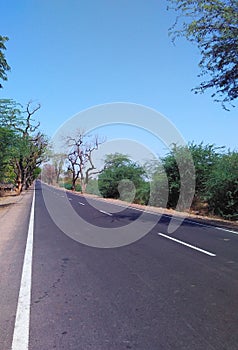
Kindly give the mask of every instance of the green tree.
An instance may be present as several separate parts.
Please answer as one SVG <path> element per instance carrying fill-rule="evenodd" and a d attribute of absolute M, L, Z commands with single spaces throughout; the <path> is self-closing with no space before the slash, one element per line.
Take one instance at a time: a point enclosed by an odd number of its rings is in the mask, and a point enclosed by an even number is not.
<path fill-rule="evenodd" d="M 9 164 L 11 152 L 12 148 L 13 148 L 15 136 L 14 132 L 10 129 L 6 127 L 0 127 L 0 182 L 2 182 L 6 181 L 6 173 L 8 172 L 9 168 Z"/>
<path fill-rule="evenodd" d="M 99 190 L 102 196 L 106 198 L 111 198 L 120 199 L 131 202 L 132 201 L 136 202 L 147 201 L 145 193 L 148 193 L 145 182 L 146 173 L 144 168 L 135 162 L 134 162 L 126 155 L 118 153 L 110 154 L 106 156 L 104 169 L 99 175 L 98 180 L 98 184 Z"/>
<path fill-rule="evenodd" d="M 149 170 L 151 174 L 150 193 L 150 205 L 160 207 L 166 207 L 168 202 L 168 198 L 169 190 L 168 181 L 166 173 L 162 163 L 157 161 L 158 162 L 152 163 L 154 164 L 149 164 L 150 169 Z"/>
<path fill-rule="evenodd" d="M 7 182 L 13 179 L 13 172 L 10 165 L 11 157 L 14 151 L 15 145 L 17 142 L 17 134 L 12 125 L 13 124 L 15 125 L 19 123 L 20 110 L 19 109 L 20 105 L 18 105 L 15 101 L 8 99 L 0 99 L 0 177 L 2 182 Z"/>
<path fill-rule="evenodd" d="M 238 153 L 234 151 L 223 155 L 217 159 L 216 163 L 213 168 L 207 180 L 206 187 L 207 195 L 207 199 L 209 206 L 210 211 L 215 214 L 227 219 L 238 220 Z"/>
<path fill-rule="evenodd" d="M 188 200 L 190 197 L 194 195 L 195 188 L 195 175 L 191 152 L 187 146 L 181 146 L 173 145 L 171 151 L 164 157 L 161 160 L 162 165 L 167 176 L 168 186 L 168 198 L 167 207 L 175 209 L 182 211 L 190 209 L 188 206 L 189 205 Z M 161 180 L 164 186 L 167 184 L 163 176 Z M 162 193 L 165 199 L 166 194 L 166 190 L 165 187 Z"/>
<path fill-rule="evenodd" d="M 151 190 L 150 182 L 148 181 L 142 181 L 136 192 L 136 196 L 134 202 L 139 204 L 146 205 L 150 204 L 149 202 L 150 198 L 150 194 Z"/>
<path fill-rule="evenodd" d="M 36 134 L 30 135 L 26 138 L 28 146 L 27 148 L 28 154 L 26 155 L 25 162 L 23 170 L 23 184 L 26 190 L 27 189 L 28 189 L 35 179 L 38 177 L 39 173 L 39 167 L 41 163 L 45 160 L 46 160 L 45 153 L 46 150 L 48 145 L 48 140 L 46 136 L 45 135 L 38 131 Z"/>
<path fill-rule="evenodd" d="M 168 182 L 168 187 L 169 191 L 168 198 L 167 207 L 175 209 L 177 205 L 179 197 L 180 191 L 180 177 L 179 170 L 176 159 L 175 155 L 175 151 L 176 153 L 178 151 L 174 149 L 162 159 L 162 164 L 165 170 L 167 176 Z M 157 174 L 153 175 L 156 176 Z"/>
<path fill-rule="evenodd" d="M 32 107 L 30 102 L 26 105 L 26 110 L 22 109 L 12 100 L 4 100 L 0 102 L 0 126 L 4 129 L 11 130 L 11 147 L 7 149 L 8 169 L 11 167 L 15 174 L 15 181 L 19 194 L 25 186 L 26 190 L 35 178 L 36 174 L 36 170 L 39 166 L 44 158 L 45 151 L 48 143 L 46 136 L 38 130 L 40 123 L 35 123 L 32 119 L 33 115 L 39 110 L 40 106 Z"/>
<path fill-rule="evenodd" d="M 189 150 L 191 153 L 194 162 L 196 174 L 195 200 L 196 201 L 203 201 L 206 199 L 207 189 L 207 181 L 209 177 L 211 172 L 221 155 L 221 151 L 225 148 L 223 147 L 217 147 L 213 144 L 204 144 L 202 141 L 200 144 L 196 144 L 193 142 L 189 144 Z"/>
<path fill-rule="evenodd" d="M 99 196 L 101 196 L 100 192 L 98 188 L 98 180 L 96 179 L 90 179 L 87 186 L 86 191 L 89 194 L 93 194 Z"/>
<path fill-rule="evenodd" d="M 230 103 L 238 97 L 238 4 L 237 0 L 206 0 L 202 1 L 198 0 L 167 0 L 172 4 L 172 8 L 179 13 L 174 25 L 169 31 L 173 35 L 173 39 L 182 36 L 191 41 L 196 43 L 201 53 L 201 59 L 199 65 L 201 69 L 200 77 L 209 74 L 211 79 L 203 81 L 197 88 L 193 89 L 196 93 L 201 92 L 214 87 L 215 91 L 212 95 L 216 101 L 221 101 L 225 109 L 228 101 Z M 180 18 L 183 21 L 181 29 L 176 30 L 177 24 L 179 27 Z"/>
<path fill-rule="evenodd" d="M 0 125 L 4 127 L 12 128 L 16 126 L 21 126 L 23 125 L 22 112 L 22 108 L 23 108 L 20 104 L 15 101 L 11 99 L 0 99 Z"/>
<path fill-rule="evenodd" d="M 9 66 L 5 57 L 4 50 L 5 52 L 6 48 L 5 43 L 9 40 L 8 37 L 0 35 L 0 80 L 6 81 L 7 80 L 7 76 L 6 72 L 10 70 L 10 66 Z M 0 88 L 2 88 L 1 82 L 0 84 Z"/>
<path fill-rule="evenodd" d="M 223 149 L 223 147 L 216 147 L 213 145 L 205 144 L 201 143 L 197 145 L 193 142 L 188 144 L 188 147 L 179 147 L 175 145 L 172 149 L 169 154 L 162 159 L 162 164 L 168 179 L 169 196 L 168 197 L 168 208 L 175 208 L 180 194 L 181 184 L 181 176 L 178 165 L 178 159 L 181 163 L 183 165 L 179 167 L 185 171 L 185 183 L 183 184 L 186 189 L 186 177 L 189 178 L 192 174 L 192 170 L 189 164 L 190 162 L 190 157 L 192 157 L 195 169 L 195 190 L 193 203 L 193 207 L 195 210 L 197 206 L 206 199 L 207 183 L 210 173 L 220 155 L 219 150 Z M 159 181 L 164 181 L 164 192 L 166 187 L 165 179 L 163 178 Z"/>

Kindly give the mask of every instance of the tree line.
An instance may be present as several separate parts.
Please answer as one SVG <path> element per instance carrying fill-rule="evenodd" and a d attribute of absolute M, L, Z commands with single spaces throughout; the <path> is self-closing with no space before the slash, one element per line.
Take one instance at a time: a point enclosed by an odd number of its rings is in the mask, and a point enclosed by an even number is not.
<path fill-rule="evenodd" d="M 42 171 L 42 179 L 47 183 L 64 187 L 71 190 L 94 194 L 107 198 L 120 199 L 129 202 L 178 210 L 177 206 L 183 185 L 186 192 L 190 189 L 186 185 L 186 178 L 194 176 L 194 172 L 187 165 L 192 157 L 195 169 L 195 192 L 191 208 L 179 208 L 179 210 L 191 210 L 197 213 L 217 215 L 226 219 L 238 220 L 238 152 L 227 150 L 223 147 L 218 147 L 214 145 L 201 143 L 200 144 L 190 143 L 185 147 L 173 145 L 168 153 L 160 159 L 155 161 L 149 161 L 142 165 L 131 159 L 128 155 L 119 153 L 107 154 L 100 170 L 95 167 L 93 154 L 104 141 L 97 136 L 89 136 L 78 130 L 77 135 L 66 137 L 64 145 L 65 153 L 51 154 L 51 161 L 44 165 Z M 181 176 L 178 164 L 182 164 L 185 170 L 185 183 L 181 183 Z"/>
<path fill-rule="evenodd" d="M 169 153 L 156 162 L 152 161 L 142 166 L 131 160 L 128 156 L 120 154 L 108 155 L 106 158 L 104 170 L 99 174 L 98 181 L 98 187 L 103 197 L 119 198 L 137 203 L 173 209 L 177 208 L 178 201 L 181 191 L 181 183 L 180 174 L 178 166 L 178 159 L 185 164 L 188 156 L 188 151 L 191 153 L 195 168 L 195 189 L 194 198 L 191 207 L 186 209 L 197 213 L 214 215 L 231 220 L 238 220 L 238 151 L 225 151 L 223 147 L 217 147 L 214 145 L 199 143 L 201 144 L 190 143 L 187 147 L 179 147 L 174 145 Z M 188 172 L 187 177 L 191 176 Z"/>

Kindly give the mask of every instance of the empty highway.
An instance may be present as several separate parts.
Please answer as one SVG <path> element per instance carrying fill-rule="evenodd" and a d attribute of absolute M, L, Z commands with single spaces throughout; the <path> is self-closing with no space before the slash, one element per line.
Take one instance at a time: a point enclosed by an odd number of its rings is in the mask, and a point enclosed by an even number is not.
<path fill-rule="evenodd" d="M 0 246 L 1 282 L 0 349 L 5 350 L 54 350 L 124 350 L 128 349 L 143 350 L 237 350 L 238 338 L 238 233 L 186 219 L 174 233 L 168 233 L 170 217 L 149 213 L 143 213 L 130 207 L 126 208 L 120 207 L 112 203 L 93 199 L 89 201 L 85 197 L 42 184 L 38 181 L 35 189 L 26 194 L 13 210 L 18 211 L 17 222 L 9 228 L 9 235 Z M 1 220 L 2 234 L 6 235 L 7 227 L 4 218 L 9 217 L 10 210 Z M 125 242 L 124 246 L 117 246 L 117 242 Z M 146 234 L 142 234 L 145 228 L 150 228 Z M 71 214 L 67 215 L 70 207 Z"/>

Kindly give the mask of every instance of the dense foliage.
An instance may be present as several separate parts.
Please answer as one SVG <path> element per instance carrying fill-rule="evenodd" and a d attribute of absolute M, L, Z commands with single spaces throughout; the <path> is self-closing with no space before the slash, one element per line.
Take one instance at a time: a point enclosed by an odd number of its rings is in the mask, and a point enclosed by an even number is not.
<path fill-rule="evenodd" d="M 9 169 L 10 157 L 14 144 L 15 135 L 13 131 L 9 128 L 5 127 L 0 127 L 0 182 L 6 182 L 10 181 L 8 170 Z"/>
<path fill-rule="evenodd" d="M 201 76 L 210 75 L 210 79 L 203 81 L 198 88 L 194 88 L 195 92 L 202 92 L 213 87 L 216 91 L 211 95 L 218 101 L 222 101 L 224 108 L 227 102 L 235 100 L 238 96 L 238 4 L 237 0 L 207 0 L 203 1 L 195 0 L 168 0 L 172 6 L 178 13 L 177 19 L 175 24 L 171 29 L 174 39 L 180 36 L 184 36 L 189 40 L 196 43 L 201 53 L 201 59 L 199 65 L 201 69 Z M 182 18 L 182 27 L 179 23 Z M 175 29 L 178 25 L 179 29 Z"/>
<path fill-rule="evenodd" d="M 32 108 L 30 102 L 25 109 L 11 100 L 0 100 L 0 140 L 1 148 L 0 165 L 1 173 L 0 171 L 1 181 L 9 181 L 14 183 L 19 194 L 23 188 L 27 189 L 32 183 L 39 173 L 39 167 L 44 158 L 48 141 L 45 135 L 39 131 L 39 123 L 35 123 L 32 119 L 33 114 L 41 107 L 39 106 Z"/>
<path fill-rule="evenodd" d="M 9 66 L 5 57 L 5 53 L 4 52 L 6 49 L 5 43 L 8 41 L 8 37 L 0 35 L 0 80 L 6 81 L 7 80 L 7 76 L 6 72 L 10 70 L 10 66 Z M 2 88 L 1 82 L 0 84 L 0 88 Z"/>
<path fill-rule="evenodd" d="M 192 156 L 189 148 L 181 146 L 174 145 L 171 150 L 171 152 L 161 159 L 161 164 L 164 170 L 167 177 L 167 183 L 166 183 L 164 179 L 164 185 L 168 183 L 167 187 L 168 191 L 168 198 L 167 207 L 175 209 L 182 211 L 189 209 L 191 204 L 190 200 L 194 194 L 196 184 L 195 183 L 195 171 Z"/>
<path fill-rule="evenodd" d="M 194 204 L 198 201 L 200 202 L 203 198 L 206 192 L 206 182 L 217 156 L 216 149 L 213 145 L 203 145 L 203 143 L 196 145 L 193 142 L 186 147 L 174 145 L 169 153 L 161 159 L 161 162 L 153 174 L 153 182 L 155 178 L 160 183 L 165 176 L 167 177 L 167 184 L 164 179 L 164 191 L 168 188 L 168 196 L 167 207 L 175 209 L 177 206 L 178 201 L 181 194 L 181 184 L 185 187 L 187 192 L 189 189 L 194 192 Z M 195 175 L 193 187 L 189 186 L 186 182 L 194 176 Z M 166 172 L 161 179 L 161 167 Z M 191 156 L 193 162 L 194 168 L 191 164 Z M 181 182 L 181 174 L 183 174 L 183 178 Z"/>
<path fill-rule="evenodd" d="M 195 189 L 194 198 L 192 206 L 192 210 L 200 210 L 206 207 L 207 213 L 215 214 L 230 219 L 236 220 L 238 216 L 238 154 L 236 151 L 225 153 L 223 147 L 218 148 L 213 145 L 206 145 L 202 143 L 198 144 L 190 143 L 188 148 L 193 158 L 195 169 Z M 162 159 L 162 164 L 166 173 L 168 181 L 168 197 L 167 208 L 176 208 L 177 203 L 180 195 L 181 184 L 180 175 L 176 159 L 184 153 L 183 147 L 174 147 L 169 154 Z M 154 177 L 160 177 L 160 168 L 154 172 Z M 164 184 L 161 188 L 167 188 Z"/>
<path fill-rule="evenodd" d="M 225 154 L 218 158 L 212 169 L 212 170 L 208 177 L 206 184 L 206 194 L 210 212 L 228 219 L 238 220 L 238 152 L 228 152 L 228 154 Z"/>
<path fill-rule="evenodd" d="M 107 155 L 105 162 L 105 166 L 104 170 L 100 174 L 98 180 L 98 184 L 99 190 L 102 196 L 106 198 L 110 198 L 121 199 L 130 202 L 136 202 L 140 201 L 144 202 L 148 200 L 147 195 L 148 191 L 147 186 L 144 179 L 146 174 L 144 169 L 140 165 L 132 161 L 128 156 L 118 153 Z"/>
<path fill-rule="evenodd" d="M 238 220 L 238 152 L 225 152 L 224 147 L 216 147 L 213 145 L 200 143 L 200 144 L 191 143 L 186 147 L 179 147 L 174 145 L 169 153 L 156 163 L 147 164 L 147 176 L 144 168 L 132 161 L 128 156 L 119 153 L 107 155 L 105 162 L 105 168 L 99 176 L 98 181 L 99 190 L 102 196 L 108 198 L 118 198 L 130 202 L 145 204 L 161 207 L 165 207 L 178 210 L 187 210 L 191 209 L 199 213 L 211 214 L 220 216 L 226 219 Z M 191 208 L 186 207 L 186 195 L 195 194 Z M 185 192 L 185 197 L 181 199 L 182 192 Z M 94 191 L 96 188 L 96 179 L 94 182 Z M 194 166 L 191 166 L 191 158 L 192 158 Z M 180 206 L 177 205 L 180 200 Z"/>
<path fill-rule="evenodd" d="M 96 179 L 90 179 L 87 186 L 86 191 L 89 194 L 98 195 L 96 196 L 101 196 L 100 192 L 98 188 L 98 180 Z"/>

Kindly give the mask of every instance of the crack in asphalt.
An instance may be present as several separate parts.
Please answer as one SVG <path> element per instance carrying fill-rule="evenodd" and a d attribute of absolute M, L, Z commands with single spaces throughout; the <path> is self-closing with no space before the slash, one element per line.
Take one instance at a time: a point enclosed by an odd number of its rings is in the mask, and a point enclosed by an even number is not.
<path fill-rule="evenodd" d="M 49 290 L 45 291 L 43 295 L 39 296 L 37 300 L 34 301 L 35 304 L 40 302 L 47 297 L 50 293 L 52 289 L 55 289 L 62 279 L 64 275 L 65 271 L 65 270 L 67 267 L 68 261 L 71 259 L 67 258 L 60 259 L 64 262 L 60 265 L 60 266 L 62 270 L 60 275 L 52 284 L 48 289 Z"/>

